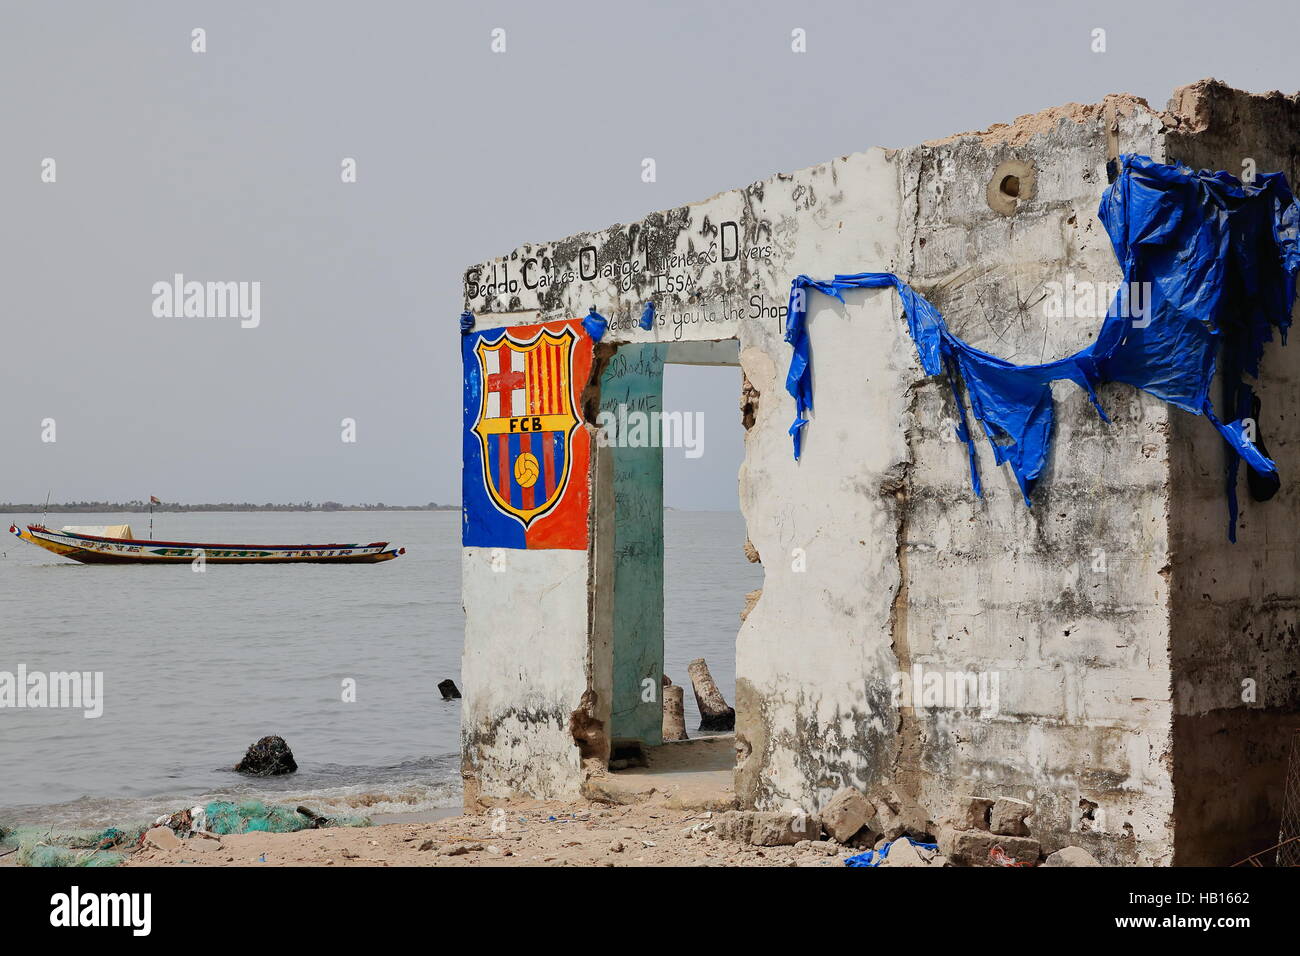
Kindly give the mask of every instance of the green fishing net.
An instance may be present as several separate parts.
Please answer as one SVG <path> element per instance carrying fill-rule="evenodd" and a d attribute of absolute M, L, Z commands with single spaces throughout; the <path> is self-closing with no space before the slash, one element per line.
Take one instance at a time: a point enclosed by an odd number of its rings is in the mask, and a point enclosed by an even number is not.
<path fill-rule="evenodd" d="M 56 834 L 45 829 L 34 827 L 19 828 L 8 833 L 7 837 L 18 845 L 15 859 L 19 866 L 50 867 L 94 867 L 115 866 L 124 860 L 124 852 L 137 844 L 146 827 L 140 826 L 126 831 L 115 827 L 92 831 L 76 831 Z"/>
<path fill-rule="evenodd" d="M 140 844 L 143 834 L 157 824 L 148 824 L 125 829 L 111 827 L 101 830 L 58 833 L 39 827 L 26 827 L 10 830 L 0 829 L 0 841 L 18 845 L 14 860 L 21 866 L 48 867 L 97 867 L 118 865 Z M 371 821 L 367 817 L 353 816 L 325 817 L 306 809 L 266 804 L 260 801 L 233 802 L 213 800 L 203 808 L 201 828 L 217 836 L 255 832 L 283 833 L 322 827 L 346 827 L 369 826 Z M 182 839 L 189 836 L 197 815 L 186 809 L 172 816 L 169 825 Z"/>
<path fill-rule="evenodd" d="M 237 804 L 223 801 L 213 801 L 205 807 L 205 827 L 209 832 L 220 835 L 254 832 L 291 832 L 323 826 L 367 826 L 371 823 L 367 818 L 346 816 L 326 818 L 303 813 L 301 808 L 295 810 L 285 806 L 269 806 L 259 801 L 249 801 Z"/>

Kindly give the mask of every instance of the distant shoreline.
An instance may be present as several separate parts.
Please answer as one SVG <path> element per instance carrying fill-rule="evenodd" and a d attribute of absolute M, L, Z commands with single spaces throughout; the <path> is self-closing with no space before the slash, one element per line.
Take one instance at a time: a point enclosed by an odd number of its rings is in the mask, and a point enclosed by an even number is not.
<path fill-rule="evenodd" d="M 386 511 L 459 511 L 461 506 L 432 503 L 424 505 L 388 505 L 383 503 L 343 505 L 335 502 L 286 504 L 219 503 L 187 504 L 165 502 L 152 506 L 153 513 L 224 512 L 320 512 L 324 513 Z M 148 513 L 151 507 L 145 502 L 83 502 L 64 503 L 0 503 L 0 512 L 29 514 L 48 513 L 102 514 L 107 513 Z"/>

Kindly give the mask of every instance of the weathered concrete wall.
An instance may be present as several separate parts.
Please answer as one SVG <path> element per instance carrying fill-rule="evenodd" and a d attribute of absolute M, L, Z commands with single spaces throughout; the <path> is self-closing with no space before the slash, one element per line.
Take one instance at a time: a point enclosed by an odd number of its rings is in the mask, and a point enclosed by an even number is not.
<path fill-rule="evenodd" d="M 759 325 L 780 340 L 791 278 L 802 271 L 823 274 L 869 262 L 893 263 L 897 250 L 896 215 L 882 201 L 898 206 L 896 174 L 884 150 L 875 149 L 720 194 L 706 201 L 648 216 L 639 222 L 581 234 L 555 243 L 527 244 L 504 257 L 470 267 L 465 274 L 465 307 L 475 314 L 480 327 L 522 324 L 544 317 L 582 317 L 593 304 L 612 322 L 604 342 L 705 342 L 746 338 Z M 636 325 L 646 301 L 653 298 L 657 307 L 656 325 L 646 332 Z"/>
<path fill-rule="evenodd" d="M 462 772 L 465 806 L 521 794 L 553 798 L 576 799 L 588 774 L 609 760 L 613 672 L 614 518 L 612 508 L 596 508 L 595 501 L 609 501 L 613 485 L 613 461 L 608 449 L 593 447 L 590 472 L 574 479 L 590 483 L 592 503 L 590 510 L 591 545 L 587 551 L 467 547 L 462 549 L 462 596 L 466 622 L 462 669 Z"/>
<path fill-rule="evenodd" d="M 1172 613 L 1171 639 L 1174 691 L 1175 863 L 1228 865 L 1277 842 L 1289 741 L 1300 723 L 1300 684 L 1297 680 L 1300 608 L 1300 491 L 1295 480 L 1300 476 L 1300 354 L 1293 339 L 1291 346 L 1266 350 L 1257 390 L 1263 401 L 1259 433 L 1284 478 L 1275 498 L 1261 504 L 1252 500 L 1242 466 L 1237 489 L 1241 508 L 1237 544 L 1228 543 L 1224 484 L 1225 444 L 1202 419 L 1179 411 L 1170 416 L 1172 472 L 1170 507 Z M 1199 84 L 1170 103 L 1186 117 L 1165 141 L 1169 156 L 1195 168 L 1224 169 L 1239 175 L 1251 159 L 1259 172 L 1284 171 L 1294 189 L 1300 175 L 1300 97 L 1253 96 L 1218 85 Z"/>
<path fill-rule="evenodd" d="M 954 406 L 945 383 L 918 386 L 909 435 L 912 455 L 902 492 L 908 517 L 904 538 L 906 606 L 896 624 L 896 652 L 903 671 L 986 674 L 999 688 L 995 715 L 974 708 L 928 707 L 901 711 L 898 776 L 932 813 L 954 792 L 1012 796 L 1034 804 L 1034 830 L 1049 852 L 1068 842 L 1085 846 L 1101 859 L 1118 862 L 1167 862 L 1170 842 L 1169 705 L 1167 546 L 1168 447 L 1165 404 L 1125 386 L 1107 386 L 1099 396 L 1115 424 L 1102 423 L 1083 392 L 1067 382 L 1055 386 L 1057 429 L 1048 467 L 1027 509 L 1010 470 L 996 468 L 988 441 L 976 438 L 985 497 L 972 493 L 963 443 L 953 440 Z M 1160 118 L 1132 101 L 1117 100 L 1054 126 L 1041 123 L 904 150 L 899 156 L 907 214 L 900 226 L 909 255 L 903 273 L 938 306 L 955 332 L 972 344 L 1023 365 L 1072 354 L 1096 338 L 1109 300 L 1104 296 L 1093 316 L 1051 318 L 1045 308 L 1050 283 L 1117 283 L 1122 275 L 1096 211 L 1112 149 L 1161 157 Z M 987 199 L 1011 161 L 1026 167 L 1011 215 L 996 212 Z"/>
<path fill-rule="evenodd" d="M 481 796 L 504 797 L 516 793 L 542 793 L 577 797 L 582 780 L 580 756 L 568 723 L 588 686 L 589 627 L 587 587 L 590 563 L 587 553 L 579 551 L 537 551 L 466 548 L 463 555 L 463 600 L 466 613 L 466 632 L 462 668 L 464 698 L 462 703 L 467 805 Z"/>
<path fill-rule="evenodd" d="M 873 150 L 714 197 L 708 201 L 552 244 L 524 247 L 504 258 L 467 269 L 465 307 L 475 313 L 478 328 L 523 325 L 560 317 L 582 316 L 593 305 L 612 321 L 601 350 L 624 343 L 669 343 L 668 360 L 710 363 L 734 361 L 736 346 L 767 359 L 747 366 L 752 382 L 759 374 L 771 408 L 749 439 L 762 435 L 771 452 L 761 456 L 764 469 L 780 470 L 781 480 L 799 491 L 793 501 L 812 502 L 804 493 L 820 494 L 821 517 L 794 525 L 787 513 L 792 504 L 772 484 L 760 483 L 741 493 L 772 517 L 756 516 L 750 523 L 770 523 L 778 551 L 801 546 L 816 554 L 808 593 L 876 609 L 875 641 L 887 639 L 888 599 L 860 595 L 862 575 L 878 573 L 866 558 L 857 563 L 834 560 L 839 544 L 822 536 L 834 527 L 833 485 L 799 473 L 791 457 L 787 430 L 794 410 L 780 384 L 790 354 L 782 336 L 790 276 L 799 271 L 822 272 L 878 261 L 891 267 L 897 260 L 898 174 L 883 150 Z M 504 775 L 485 765 L 514 759 L 511 751 L 479 741 L 522 690 L 517 686 L 495 696 L 490 712 L 466 710 L 465 739 L 478 757 L 469 772 L 487 790 L 486 780 L 503 776 L 492 792 L 503 792 L 520 779 L 538 796 L 564 796 L 580 778 L 580 762 L 571 754 L 552 778 L 512 770 Z M 607 599 L 620 610 L 610 610 L 617 707 L 627 702 L 630 678 L 646 661 L 647 637 L 625 617 L 637 602 L 620 593 Z M 467 568 L 466 614 L 475 616 L 469 595 L 475 587 L 490 588 L 495 601 L 532 609 L 547 584 L 499 576 L 472 586 L 467 578 L 487 576 L 483 567 Z M 568 671 L 537 746 L 548 755 L 563 747 L 563 703 L 575 708 L 585 686 L 577 671 Z M 833 625 L 843 612 L 823 629 L 826 647 L 840 649 L 840 674 L 853 674 L 864 656 L 864 639 L 838 640 Z M 779 691 L 785 664 L 754 654 L 755 679 L 767 693 Z M 873 430 L 859 422 L 846 451 L 875 457 Z M 548 656 L 556 673 L 566 669 L 558 661 L 582 643 L 582 635 L 566 632 Z M 806 677 L 808 698 L 817 709 L 821 679 L 837 667 L 829 657 Z M 617 515 L 618 482 L 592 500 L 596 515 Z M 648 332 L 635 325 L 647 297 L 658 305 L 656 325 Z M 474 630 L 473 642 L 507 645 L 494 659 L 508 658 L 512 639 L 494 637 L 484 628 Z M 877 332 L 866 326 L 852 329 L 863 354 L 876 351 Z M 789 744 L 801 739 L 806 715 L 791 711 L 780 717 L 790 728 Z M 793 654 L 792 633 L 770 631 L 765 642 Z M 855 361 L 843 352 L 842 377 L 857 394 Z M 829 342 L 824 374 L 835 389 L 831 359 L 844 350 Z M 851 752 L 858 740 L 839 744 L 847 765 L 862 764 Z M 891 387 L 899 391 L 915 378 L 914 366 Z M 846 714 L 868 679 L 850 677 L 858 692 L 844 707 Z M 487 666 L 472 679 L 500 682 Z M 593 538 L 617 550 L 616 533 Z M 611 727 L 617 737 L 627 729 L 621 716 Z M 913 362 L 905 342 L 898 342 L 899 355 Z M 761 531 L 752 532 L 760 549 L 768 542 Z M 578 627 L 575 603 L 566 619 Z M 550 637 L 534 633 L 531 639 L 549 645 Z M 883 659 L 877 681 L 888 680 Z M 816 624 L 823 607 L 805 618 Z M 881 545 L 892 561 L 894 544 Z M 901 436 L 902 421 L 890 416 Z"/>
<path fill-rule="evenodd" d="M 818 809 L 839 785 L 870 787 L 892 776 L 896 725 L 890 699 L 890 677 L 898 666 L 892 647 L 891 617 L 900 582 L 898 533 L 905 519 L 897 496 L 907 459 L 907 421 L 913 383 L 918 381 L 915 353 L 891 294 L 853 293 L 845 306 L 832 299 L 813 299 L 809 313 L 818 402 L 799 464 L 792 459 L 788 428 L 795 409 L 782 387 L 787 356 L 760 339 L 741 351 L 746 378 L 761 394 L 756 420 L 748 434 L 739 490 L 750 537 L 765 566 L 763 594 L 742 625 L 737 651 L 737 791 L 747 803 L 769 809 Z"/>
<path fill-rule="evenodd" d="M 483 327 L 582 316 L 592 305 L 613 321 L 602 350 L 628 343 L 672 343 L 668 351 L 736 342 L 750 398 L 740 504 L 765 572 L 763 593 L 741 626 L 737 647 L 737 793 L 749 806 L 818 810 L 837 787 L 896 783 L 938 818 L 955 792 L 1014 796 L 1034 803 L 1033 829 L 1049 851 L 1067 843 L 1083 845 L 1104 861 L 1150 864 L 1209 858 L 1216 837 L 1181 811 L 1231 803 L 1233 782 L 1249 777 L 1249 806 L 1213 819 L 1244 827 L 1250 813 L 1277 814 L 1267 787 L 1294 710 L 1295 505 L 1293 492 L 1265 505 L 1286 522 L 1247 520 L 1236 551 L 1222 546 L 1221 443 L 1209 425 L 1117 384 L 1099 394 L 1114 423 L 1104 424 L 1074 385 L 1057 386 L 1055 449 L 1029 509 L 981 435 L 976 440 L 986 495 L 975 498 L 947 383 L 923 378 L 895 296 L 889 290 L 853 293 L 846 305 L 814 295 L 809 314 L 815 401 L 801 463 L 793 462 L 788 433 L 795 406 L 783 387 L 791 351 L 782 336 L 790 278 L 865 271 L 896 271 L 938 306 L 955 332 L 976 346 L 1021 364 L 1065 356 L 1093 340 L 1109 297 L 1090 315 L 1049 314 L 1043 301 L 1049 283 L 1117 283 L 1121 273 L 1096 214 L 1109 159 L 1122 151 L 1182 159 L 1199 148 L 1205 165 L 1234 169 L 1198 127 L 1199 99 L 1180 94 L 1167 114 L 1126 96 L 1050 110 L 1005 126 L 898 151 L 871 150 L 609 229 L 521 249 L 466 271 L 466 304 Z M 605 627 L 558 639 L 545 685 L 556 683 L 551 713 L 574 707 L 589 683 L 558 660 L 577 652 L 599 661 L 607 644 L 614 673 L 643 664 L 627 657 L 616 607 Z M 895 699 L 898 673 L 983 675 L 997 680 L 994 706 L 915 706 Z M 1294 169 L 1296 148 L 1271 138 L 1269 109 L 1290 123 L 1288 107 L 1274 103 L 1242 121 L 1257 125 L 1259 170 Z M 1296 444 L 1294 398 L 1266 407 L 1263 435 L 1285 471 Z M 1268 713 L 1206 696 L 1243 670 L 1258 678 Z M 579 758 L 568 754 L 561 777 L 514 773 L 544 797 L 577 779 Z M 1237 752 L 1212 776 L 1197 740 L 1220 732 Z M 1287 354 L 1266 370 L 1266 396 L 1276 396 L 1296 374 Z M 1250 624 L 1249 650 L 1230 651 L 1225 630 Z M 592 502 L 597 517 L 618 511 L 613 483 Z M 651 331 L 635 326 L 648 299 L 658 308 Z M 526 603 L 546 584 L 542 572 L 524 583 Z M 547 731 L 549 754 L 563 751 L 562 735 Z M 1268 584 L 1248 569 L 1269 561 Z M 486 666 L 474 679 L 503 682 Z M 525 693 L 504 689 L 498 707 Z M 580 628 L 575 603 L 565 619 Z M 503 747 L 489 759 L 516 759 Z"/>

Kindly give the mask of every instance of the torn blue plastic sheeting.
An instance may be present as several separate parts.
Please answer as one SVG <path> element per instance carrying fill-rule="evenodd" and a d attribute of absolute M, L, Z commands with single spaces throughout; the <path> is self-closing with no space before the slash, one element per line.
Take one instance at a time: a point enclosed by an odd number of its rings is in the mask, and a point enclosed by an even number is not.
<path fill-rule="evenodd" d="M 593 305 L 587 315 L 582 321 L 582 323 L 589 336 L 596 341 L 599 342 L 607 330 L 608 326 L 608 320 L 603 316 L 597 312 Z"/>
<path fill-rule="evenodd" d="M 653 325 L 655 314 L 655 307 L 653 301 L 647 301 L 639 321 L 640 328 L 644 330 L 650 330 Z"/>
<path fill-rule="evenodd" d="M 1256 396 L 1242 376 L 1257 377 L 1263 349 L 1277 327 L 1284 344 L 1300 268 L 1300 208 L 1281 173 L 1261 175 L 1245 186 L 1226 173 L 1195 172 L 1184 166 L 1159 164 L 1144 156 L 1124 155 L 1119 177 L 1103 194 L 1099 212 L 1125 276 L 1095 342 L 1075 354 L 1046 364 L 1019 366 L 970 346 L 951 332 L 936 308 L 893 273 L 864 273 L 817 280 L 802 275 L 793 280 L 785 336 L 794 351 L 786 384 L 798 410 L 791 430 L 796 460 L 801 454 L 800 433 L 812 408 L 811 357 L 806 325 L 807 289 L 843 299 L 844 289 L 895 288 L 926 375 L 947 377 L 961 418 L 957 432 L 967 446 L 974 490 L 981 493 L 974 446 L 957 386 L 958 375 L 964 383 L 971 411 L 990 441 L 997 464 L 1010 464 L 1027 505 L 1050 448 L 1054 419 L 1051 382 L 1068 378 L 1086 391 L 1103 419 L 1108 420 L 1098 401 L 1095 387 L 1110 380 L 1130 384 L 1192 413 L 1205 415 L 1232 449 L 1226 473 L 1230 539 L 1235 541 L 1237 471 L 1240 458 L 1261 475 L 1276 476 L 1276 466 L 1252 443 L 1247 423 Z M 1220 349 L 1223 355 L 1219 371 L 1227 424 L 1217 418 L 1209 391 Z M 1140 311 L 1129 304 L 1130 289 L 1148 290 Z"/>
<path fill-rule="evenodd" d="M 462 334 L 466 334 L 473 330 L 475 326 L 475 319 L 473 315 L 470 311 L 466 310 L 461 313 L 460 318 L 460 330 Z"/>
<path fill-rule="evenodd" d="M 869 850 L 863 853 L 849 857 L 844 860 L 845 865 L 851 867 L 878 867 L 885 861 L 892 846 L 899 841 L 895 840 L 888 843 L 879 850 Z M 937 844 L 918 842 L 909 837 L 901 837 L 915 848 L 929 850 L 937 850 Z"/>

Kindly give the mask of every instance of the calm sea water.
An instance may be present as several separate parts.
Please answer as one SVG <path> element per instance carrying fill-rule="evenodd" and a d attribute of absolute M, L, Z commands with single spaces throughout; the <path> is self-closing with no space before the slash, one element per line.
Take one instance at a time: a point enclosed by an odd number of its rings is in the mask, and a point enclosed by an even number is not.
<path fill-rule="evenodd" d="M 326 812 L 411 812 L 459 805 L 459 701 L 443 702 L 435 686 L 445 676 L 460 681 L 463 621 L 457 512 L 156 514 L 154 534 L 159 539 L 246 543 L 311 543 L 388 541 L 408 548 L 405 556 L 376 566 L 212 566 L 197 574 L 187 565 L 160 567 L 79 565 L 7 535 L 0 539 L 0 671 L 103 671 L 104 715 L 94 720 L 67 709 L 0 709 L 0 823 L 93 826 L 136 822 L 220 796 L 308 802 Z M 735 639 L 745 593 L 761 586 L 761 569 L 743 558 L 744 526 L 738 513 L 666 512 L 666 670 L 676 683 L 686 683 L 686 662 L 703 655 L 729 701 L 734 702 Z M 253 782 L 230 771 L 252 741 L 270 733 L 285 737 L 295 753 L 299 773 Z M 131 523 L 137 536 L 147 535 L 148 515 L 50 515 L 49 526 Z M 38 522 L 40 515 L 6 515 L 2 526 Z M 688 729 L 698 724 L 693 697 L 687 692 Z M 355 680 L 355 702 L 343 701 L 345 679 Z"/>

